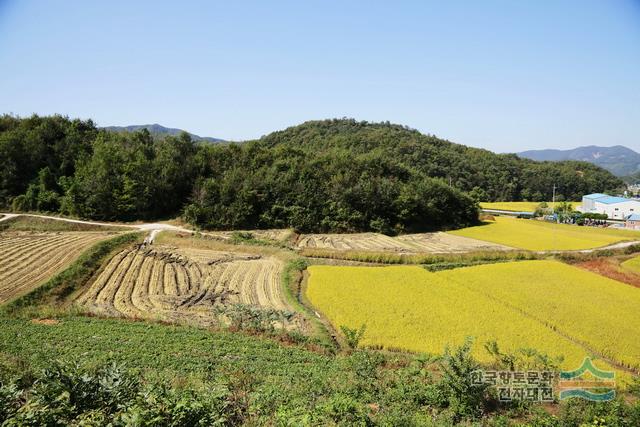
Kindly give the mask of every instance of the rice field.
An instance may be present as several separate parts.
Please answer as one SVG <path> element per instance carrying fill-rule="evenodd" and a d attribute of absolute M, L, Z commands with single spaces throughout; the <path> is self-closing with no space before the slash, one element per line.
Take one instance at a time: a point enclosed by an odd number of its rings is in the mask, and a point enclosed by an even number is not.
<path fill-rule="evenodd" d="M 516 212 L 534 212 L 541 202 L 481 202 L 480 207 L 484 209 L 489 209 L 509 211 Z M 570 202 L 575 211 L 579 205 L 580 206 L 582 202 Z M 553 202 L 546 202 L 551 208 Z"/>
<path fill-rule="evenodd" d="M 558 251 L 592 249 L 630 240 L 640 240 L 640 233 L 632 230 L 621 230 L 550 223 L 543 221 L 516 218 L 505 216 L 500 216 L 491 221 L 487 221 L 483 225 L 447 232 L 452 235 L 471 238 L 522 249 L 537 251 Z"/>
<path fill-rule="evenodd" d="M 0 234 L 0 304 L 18 297 L 27 293 L 52 276 L 62 270 L 73 261 L 85 250 L 94 244 L 113 236 L 113 233 L 103 232 L 22 232 L 5 231 Z"/>
<path fill-rule="evenodd" d="M 640 290 L 624 284 L 554 261 L 525 261 L 472 267 L 431 273 L 418 266 L 359 267 L 310 266 L 307 295 L 312 304 L 329 319 L 336 328 L 342 325 L 354 328 L 367 325 L 362 345 L 440 354 L 447 345 L 458 345 L 468 336 L 473 336 L 479 344 L 495 339 L 506 351 L 532 347 L 552 357 L 563 356 L 565 369 L 577 367 L 587 355 L 600 355 L 612 360 L 611 366 L 628 367 L 640 371 L 640 343 L 637 339 L 640 321 L 637 309 L 640 305 Z M 475 345 L 475 355 L 480 361 L 491 362 L 481 345 Z"/>
<path fill-rule="evenodd" d="M 630 271 L 637 274 L 640 274 L 640 257 L 636 257 L 623 262 L 621 265 L 624 270 Z"/>
<path fill-rule="evenodd" d="M 215 323 L 218 317 L 213 308 L 241 304 L 285 311 L 293 311 L 283 293 L 281 276 L 283 263 L 274 257 L 202 249 L 180 248 L 153 245 L 153 247 L 125 249 L 112 258 L 99 275 L 75 300 L 75 304 L 92 313 L 118 317 L 157 319 L 176 322 L 186 321 L 205 325 Z"/>

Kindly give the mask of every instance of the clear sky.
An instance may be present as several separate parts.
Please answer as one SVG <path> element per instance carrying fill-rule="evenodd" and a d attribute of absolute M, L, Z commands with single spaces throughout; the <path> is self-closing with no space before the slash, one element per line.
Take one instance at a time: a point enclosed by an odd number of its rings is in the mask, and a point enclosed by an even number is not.
<path fill-rule="evenodd" d="M 396 122 L 460 143 L 506 152 L 538 148 L 572 148 L 579 145 L 625 145 L 640 152 L 640 0 L 520 1 L 268 1 L 152 1 L 0 0 L 0 112 L 22 115 L 62 113 L 73 117 L 92 118 L 102 126 L 154 123 L 185 129 L 197 134 L 234 140 L 249 139 L 308 120 L 348 116 L 361 120 Z"/>

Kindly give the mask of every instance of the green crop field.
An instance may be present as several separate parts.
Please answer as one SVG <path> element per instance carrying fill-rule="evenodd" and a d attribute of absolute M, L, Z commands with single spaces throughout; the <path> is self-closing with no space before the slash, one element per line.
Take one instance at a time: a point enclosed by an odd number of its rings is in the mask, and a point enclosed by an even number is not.
<path fill-rule="evenodd" d="M 538 251 L 559 250 L 576 250 L 597 248 L 628 240 L 640 240 L 640 232 L 629 230 L 619 230 L 550 223 L 549 222 L 500 216 L 479 226 L 466 228 L 448 232 L 454 235 L 477 239 L 521 249 Z"/>
<path fill-rule="evenodd" d="M 506 349 L 534 348 L 550 356 L 564 356 L 563 366 L 569 369 L 579 365 L 585 356 L 602 354 L 618 365 L 640 368 L 640 345 L 636 340 L 640 322 L 637 309 L 640 304 L 640 290 L 554 261 L 524 261 L 464 268 L 434 273 L 430 273 L 420 267 L 357 267 L 311 266 L 307 292 L 308 298 L 337 327 L 344 325 L 354 329 L 366 324 L 364 345 L 406 349 L 420 352 L 441 353 L 444 346 L 461 343 L 467 336 L 475 336 L 480 343 L 495 340 Z M 485 356 L 479 349 L 476 356 L 482 360 Z"/>

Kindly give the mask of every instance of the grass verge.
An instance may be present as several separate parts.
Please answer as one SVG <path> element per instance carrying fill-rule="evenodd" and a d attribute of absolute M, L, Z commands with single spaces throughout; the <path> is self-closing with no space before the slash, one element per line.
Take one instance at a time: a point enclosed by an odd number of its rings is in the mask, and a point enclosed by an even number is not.
<path fill-rule="evenodd" d="M 348 250 L 346 251 L 338 251 L 329 249 L 305 248 L 299 252 L 300 255 L 312 258 L 319 258 L 382 264 L 431 265 L 437 264 L 458 263 L 466 265 L 470 263 L 487 262 L 494 262 L 516 260 L 531 260 L 544 258 L 543 255 L 525 251 L 485 251 L 468 253 L 448 254 L 433 254 L 429 253 L 417 254 L 392 253 Z"/>
<path fill-rule="evenodd" d="M 311 333 L 324 345 L 335 350 L 335 344 L 331 337 L 331 335 L 325 326 L 302 301 L 302 287 L 303 273 L 309 265 L 304 258 L 297 258 L 286 262 L 282 276 L 282 284 L 285 296 L 290 305 L 308 321 L 311 327 Z"/>

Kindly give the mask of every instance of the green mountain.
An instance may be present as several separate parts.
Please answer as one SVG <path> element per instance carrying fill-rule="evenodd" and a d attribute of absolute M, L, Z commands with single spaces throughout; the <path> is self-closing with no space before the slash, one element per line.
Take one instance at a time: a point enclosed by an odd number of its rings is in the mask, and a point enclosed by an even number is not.
<path fill-rule="evenodd" d="M 607 170 L 620 177 L 627 176 L 640 172 L 640 154 L 626 147 L 620 145 L 611 147 L 590 146 L 582 147 L 570 150 L 534 150 L 518 153 L 518 156 L 539 161 L 563 161 L 568 160 L 583 161 L 595 164 Z"/>
<path fill-rule="evenodd" d="M 222 139 L 210 137 L 204 137 L 193 134 L 177 128 L 168 128 L 158 124 L 148 124 L 144 125 L 114 126 L 101 127 L 103 129 L 113 132 L 121 132 L 132 133 L 146 128 L 154 137 L 177 136 L 184 132 L 190 135 L 191 139 L 198 142 L 206 142 L 210 143 L 225 142 Z"/>
<path fill-rule="evenodd" d="M 554 184 L 559 187 L 559 195 L 569 200 L 574 200 L 592 189 L 611 190 L 624 186 L 622 181 L 603 169 L 588 162 L 571 160 L 556 162 L 527 160 L 513 154 L 497 154 L 487 150 L 469 147 L 442 139 L 404 126 L 387 123 L 377 123 L 361 122 L 350 119 L 333 120 L 311 121 L 266 136 L 257 141 L 257 145 L 303 150 L 307 155 L 313 157 L 331 151 L 343 151 L 359 157 L 374 157 L 387 164 L 418 171 L 427 176 L 442 179 L 456 188 L 469 193 L 477 193 L 479 199 L 500 201 L 519 200 L 545 201 L 551 199 Z"/>

